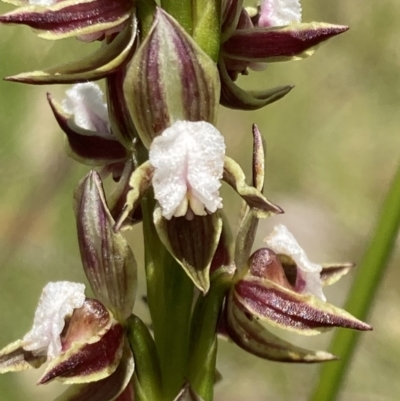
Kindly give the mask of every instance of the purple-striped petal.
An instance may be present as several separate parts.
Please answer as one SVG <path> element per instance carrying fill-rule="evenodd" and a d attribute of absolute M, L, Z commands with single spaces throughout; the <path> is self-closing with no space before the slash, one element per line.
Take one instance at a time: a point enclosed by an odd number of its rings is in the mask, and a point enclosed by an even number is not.
<path fill-rule="evenodd" d="M 59 39 L 74 36 L 91 34 L 111 29 L 121 24 L 128 19 L 133 12 L 133 4 L 131 0 L 120 0 L 116 1 L 104 0 L 68 0 L 58 2 L 53 5 L 46 7 L 33 5 L 19 8 L 13 11 L 0 16 L 0 23 L 6 23 L 21 24 L 29 26 L 40 31 L 38 36 L 48 39 Z"/>
<path fill-rule="evenodd" d="M 224 43 L 222 51 L 224 56 L 236 60 L 241 60 L 251 62 L 261 62 L 284 61 L 292 59 L 301 59 L 311 55 L 314 51 L 314 47 L 331 38 L 348 30 L 348 27 L 323 23 L 314 23 L 304 23 L 292 24 L 286 27 L 264 28 L 259 28 L 238 30 Z"/>
<path fill-rule="evenodd" d="M 75 212 L 77 221 L 78 237 L 82 260 L 87 277 L 96 296 L 104 305 L 110 309 L 118 319 L 123 320 L 131 315 L 135 299 L 137 280 L 136 262 L 132 251 L 123 235 L 113 231 L 115 222 L 108 208 L 101 180 L 97 172 L 91 171 L 80 183 L 75 193 Z"/>
<path fill-rule="evenodd" d="M 160 207 L 156 207 L 154 214 L 154 223 L 160 238 L 164 245 L 182 267 L 193 282 L 204 294 L 208 292 L 210 285 L 210 266 L 220 238 L 222 227 L 222 219 L 218 212 L 204 216 L 200 216 L 194 215 L 192 219 L 188 220 L 184 217 L 175 217 L 169 220 L 162 217 L 161 211 Z"/>
<path fill-rule="evenodd" d="M 158 7 L 151 30 L 135 55 L 128 69 L 124 89 L 130 113 L 140 136 L 145 146 L 149 147 L 153 138 L 159 135 L 176 121 L 203 121 L 215 123 L 219 101 L 220 87 L 218 72 L 214 63 L 174 19 Z M 177 67 L 171 70 L 171 65 Z"/>
<path fill-rule="evenodd" d="M 338 358 L 329 353 L 321 351 L 311 351 L 296 346 L 274 335 L 263 326 L 252 316 L 245 312 L 232 301 L 232 292 L 225 305 L 225 309 L 224 316 L 226 323 L 225 327 L 230 338 L 240 347 L 246 351 L 261 358 L 282 362 L 290 362 L 313 363 L 333 360 Z"/>
<path fill-rule="evenodd" d="M 312 295 L 302 295 L 280 285 L 276 284 L 270 280 L 253 277 L 249 277 L 241 280 L 235 285 L 235 291 L 233 299 L 237 306 L 246 312 L 267 322 L 273 326 L 296 332 L 300 334 L 309 335 L 317 334 L 332 327 L 342 327 L 360 330 L 372 330 L 371 326 L 362 322 L 343 310 L 323 301 Z"/>

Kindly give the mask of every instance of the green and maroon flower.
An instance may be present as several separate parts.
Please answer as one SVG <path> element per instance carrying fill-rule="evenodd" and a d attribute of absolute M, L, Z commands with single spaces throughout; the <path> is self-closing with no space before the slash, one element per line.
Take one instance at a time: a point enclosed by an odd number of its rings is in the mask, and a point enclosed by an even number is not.
<path fill-rule="evenodd" d="M 301 8 L 298 1 L 285 1 L 263 0 L 260 8 L 252 11 L 243 7 L 243 0 L 223 0 L 222 5 L 222 40 L 220 61 L 218 65 L 221 81 L 221 105 L 235 109 L 252 110 L 260 108 L 281 98 L 291 90 L 292 86 L 288 85 L 261 91 L 244 91 L 234 83 L 239 74 L 248 74 L 248 68 L 258 70 L 264 68 L 266 63 L 291 60 L 299 60 L 312 55 L 319 44 L 347 30 L 347 26 L 342 26 L 323 23 L 301 23 Z"/>

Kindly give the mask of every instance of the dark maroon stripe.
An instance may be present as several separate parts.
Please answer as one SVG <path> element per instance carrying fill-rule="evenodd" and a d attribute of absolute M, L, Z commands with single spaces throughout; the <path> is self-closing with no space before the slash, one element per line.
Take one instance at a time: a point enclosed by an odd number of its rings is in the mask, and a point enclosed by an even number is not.
<path fill-rule="evenodd" d="M 288 57 L 297 55 L 314 46 L 330 38 L 348 30 L 348 27 L 329 27 L 327 28 L 307 29 L 301 30 L 285 31 L 261 29 L 255 29 L 237 30 L 223 46 L 223 52 L 232 58 L 239 59 L 250 59 L 255 61 L 271 57 L 287 56 Z"/>
<path fill-rule="evenodd" d="M 126 150 L 117 140 L 104 138 L 99 136 L 90 136 L 82 135 L 74 131 L 69 127 L 67 119 L 60 115 L 54 105 L 53 105 L 51 96 L 49 93 L 47 97 L 55 118 L 60 127 L 67 136 L 69 144 L 73 151 L 82 158 L 94 160 L 110 160 L 110 162 L 114 162 L 118 160 L 123 160 L 127 158 Z"/>
<path fill-rule="evenodd" d="M 102 23 L 113 22 L 130 11 L 132 7 L 131 1 L 127 0 L 114 1 L 106 0 L 95 0 L 90 2 L 80 3 L 65 7 L 57 11 L 49 11 L 42 13 L 33 12 L 21 13 L 0 16 L 0 22 L 5 23 L 25 24 L 35 29 L 50 31 L 58 33 L 63 33 Z"/>
<path fill-rule="evenodd" d="M 369 325 L 341 317 L 316 308 L 282 291 L 272 288 L 266 288 L 253 282 L 247 282 L 242 279 L 235 287 L 237 294 L 246 302 L 243 306 L 237 299 L 236 301 L 239 307 L 254 311 L 259 315 L 275 321 L 280 324 L 303 330 L 321 327 L 343 327 L 361 330 L 368 330 L 372 328 Z"/>
<path fill-rule="evenodd" d="M 50 371 L 40 380 L 39 384 L 43 384 L 57 377 L 62 377 L 64 378 L 80 376 L 87 376 L 94 373 L 99 372 L 104 369 L 113 364 L 123 343 L 123 338 L 124 332 L 123 328 L 119 323 L 110 328 L 98 342 L 85 345 L 67 360 L 60 363 Z"/>

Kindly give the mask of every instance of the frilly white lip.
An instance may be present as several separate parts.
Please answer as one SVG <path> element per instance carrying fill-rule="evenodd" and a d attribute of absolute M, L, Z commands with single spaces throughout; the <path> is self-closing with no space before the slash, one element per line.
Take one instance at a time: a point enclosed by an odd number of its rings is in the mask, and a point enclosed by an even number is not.
<path fill-rule="evenodd" d="M 261 4 L 261 10 L 260 17 L 258 22 L 258 26 L 263 27 L 283 26 L 295 22 L 301 22 L 302 14 L 302 10 L 301 5 L 299 0 L 263 0 Z"/>
<path fill-rule="evenodd" d="M 150 149 L 149 160 L 154 168 L 153 185 L 155 196 L 161 207 L 163 217 L 167 219 L 191 214 L 202 215 L 209 213 L 214 213 L 217 209 L 222 207 L 222 200 L 219 196 L 219 190 L 223 173 L 225 146 L 223 136 L 213 125 L 203 121 L 197 122 L 177 121 L 152 142 Z"/>
<path fill-rule="evenodd" d="M 23 337 L 24 349 L 33 352 L 38 355 L 46 355 L 50 359 L 57 357 L 60 353 L 62 348 L 60 336 L 65 324 L 65 318 L 72 315 L 74 309 L 82 307 L 85 300 L 85 285 L 83 284 L 64 281 L 59 282 L 51 282 L 46 285 L 43 290 L 36 310 L 32 329 Z"/>
<path fill-rule="evenodd" d="M 89 82 L 89 83 L 76 84 L 70 89 L 66 91 L 66 98 L 63 100 L 62 105 L 64 112 L 73 116 L 76 125 L 81 128 L 91 131 L 96 132 L 97 135 L 105 137 L 111 136 L 109 125 L 109 120 L 108 116 L 107 105 L 103 100 L 103 93 L 97 84 Z"/>
<path fill-rule="evenodd" d="M 322 282 L 320 276 L 322 269 L 322 265 L 311 262 L 304 251 L 297 242 L 293 235 L 289 231 L 285 225 L 276 225 L 269 236 L 264 239 L 264 241 L 270 249 L 271 249 L 277 254 L 281 254 L 289 256 L 297 265 L 297 275 L 295 289 L 300 293 L 314 295 L 324 301 L 327 300 L 326 299 L 322 291 Z"/>

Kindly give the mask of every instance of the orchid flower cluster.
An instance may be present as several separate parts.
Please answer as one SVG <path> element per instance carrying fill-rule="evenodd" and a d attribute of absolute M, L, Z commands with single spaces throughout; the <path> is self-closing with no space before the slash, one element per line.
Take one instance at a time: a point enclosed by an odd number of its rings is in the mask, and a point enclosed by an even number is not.
<path fill-rule="evenodd" d="M 345 26 L 301 22 L 301 7 L 298 0 L 263 0 L 260 5 L 245 9 L 242 0 L 213 0 L 161 1 L 159 5 L 153 0 L 3 0 L 19 6 L 0 17 L 0 24 L 23 24 L 35 29 L 40 37 L 55 40 L 72 37 L 85 42 L 99 42 L 99 48 L 85 57 L 45 69 L 11 76 L 6 80 L 30 84 L 72 84 L 61 102 L 48 93 L 49 105 L 60 128 L 65 134 L 68 156 L 92 169 L 80 182 L 74 192 L 74 207 L 81 260 L 95 298 L 85 297 L 85 285 L 64 281 L 49 283 L 44 287 L 31 330 L 21 339 L 5 347 L 0 353 L 0 373 L 47 366 L 38 384 L 58 380 L 70 386 L 56 401 L 212 400 L 214 385 L 219 376 L 215 366 L 219 336 L 259 357 L 280 362 L 323 362 L 336 358 L 327 352 L 306 350 L 279 338 L 269 330 L 269 326 L 305 335 L 315 335 L 336 326 L 359 330 L 371 330 L 370 326 L 327 302 L 322 289 L 350 271 L 351 264 L 318 264 L 311 261 L 286 227 L 278 224 L 265 240 L 265 247 L 252 253 L 258 221 L 282 213 L 282 209 L 263 196 L 265 152 L 264 140 L 256 125 L 253 126 L 253 171 L 250 184 L 238 163 L 226 155 L 224 135 L 216 126 L 219 105 L 240 110 L 258 109 L 278 100 L 293 88 L 289 85 L 257 91 L 245 91 L 234 82 L 250 69 L 259 70 L 271 62 L 301 59 L 311 55 L 319 44 L 347 30 Z M 136 295 L 137 262 L 123 232 L 142 222 L 145 254 L 144 265 L 147 283 L 146 301 L 152 321 L 144 322 L 133 313 Z M 237 233 L 232 235 L 219 192 L 223 180 L 244 200 Z M 103 80 L 105 93 L 94 81 Z M 106 179 L 112 189 L 106 192 L 103 183 Z"/>

